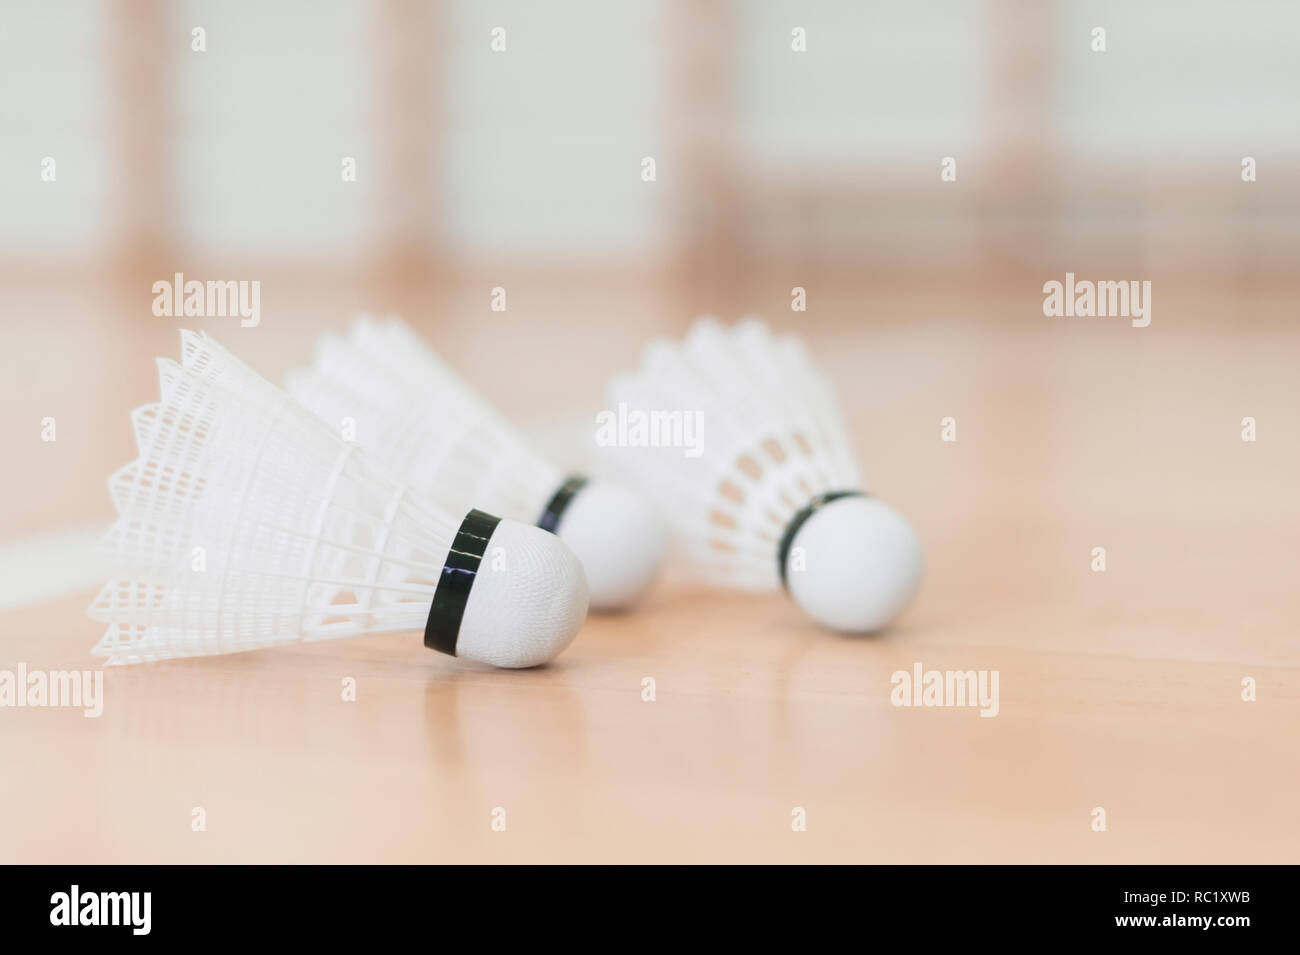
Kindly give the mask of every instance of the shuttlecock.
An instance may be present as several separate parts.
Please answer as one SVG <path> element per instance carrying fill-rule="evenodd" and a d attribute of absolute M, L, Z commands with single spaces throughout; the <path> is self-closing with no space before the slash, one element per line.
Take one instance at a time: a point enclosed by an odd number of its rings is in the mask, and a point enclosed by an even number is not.
<path fill-rule="evenodd" d="M 666 529 L 652 503 L 643 495 L 622 486 L 565 474 L 529 448 L 521 434 L 460 378 L 401 320 L 361 317 L 344 337 L 326 335 L 318 342 L 314 365 L 289 374 L 285 390 L 328 422 L 348 431 L 373 456 L 419 491 L 447 505 L 474 506 L 554 532 L 572 548 L 586 569 L 592 606 L 603 609 L 621 609 L 633 603 L 647 591 L 660 569 L 666 547 Z"/>
<path fill-rule="evenodd" d="M 833 629 L 862 632 L 882 628 L 909 603 L 919 584 L 923 564 L 919 540 L 902 515 L 864 492 L 841 416 L 829 386 L 794 337 L 774 337 L 763 324 L 751 318 L 729 329 L 709 317 L 697 322 L 682 342 L 656 341 L 646 346 L 640 370 L 614 377 L 607 394 L 625 423 L 623 439 L 608 453 L 615 466 L 657 499 L 683 546 L 684 558 L 699 578 L 748 590 L 774 589 L 783 583 L 795 602 L 816 621 Z M 695 420 L 689 447 L 674 438 L 672 428 Z"/>
<path fill-rule="evenodd" d="M 115 573 L 87 613 L 109 627 L 94 652 L 115 664 L 214 654 L 371 633 L 424 630 L 426 646 L 461 657 L 503 667 L 529 667 L 550 660 L 570 643 L 585 618 L 587 599 L 584 571 L 574 555 L 553 534 L 476 510 L 450 510 L 410 489 L 279 389 L 254 373 L 207 336 L 182 331 L 183 363 L 159 359 L 161 400 L 132 413 L 139 458 L 109 478 L 110 490 L 120 515 L 101 545 L 115 559 Z"/>

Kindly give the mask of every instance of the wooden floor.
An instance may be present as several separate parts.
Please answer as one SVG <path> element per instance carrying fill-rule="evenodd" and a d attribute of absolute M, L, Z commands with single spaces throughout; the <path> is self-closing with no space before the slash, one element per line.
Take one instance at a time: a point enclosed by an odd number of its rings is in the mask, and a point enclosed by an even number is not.
<path fill-rule="evenodd" d="M 1034 317 L 1036 290 L 922 307 L 906 296 L 873 300 L 873 315 L 892 308 L 898 321 L 824 321 L 808 334 L 848 407 L 871 488 L 911 517 L 927 550 L 927 576 L 916 604 L 889 633 L 857 639 L 816 630 L 781 595 L 760 598 L 705 592 L 673 573 L 637 614 L 592 617 L 576 643 L 553 666 L 526 672 L 492 671 L 431 654 L 415 634 L 374 637 L 237 656 L 106 670 L 103 716 L 53 709 L 0 709 L 0 862 L 766 861 L 1191 863 L 1300 861 L 1300 599 L 1297 595 L 1300 535 L 1300 337 L 1292 296 L 1205 294 L 1167 286 L 1151 327 Z M 0 612 L 0 667 L 85 668 L 98 630 L 83 615 L 90 588 Z M 890 674 L 924 668 L 999 671 L 999 715 L 990 719 L 969 708 L 894 708 Z M 957 419 L 957 442 L 940 441 L 942 417 Z M 1258 441 L 1241 441 L 1242 417 L 1257 418 Z M 1091 571 L 1092 548 L 1106 547 L 1107 571 Z M 357 701 L 341 700 L 342 680 L 357 680 Z M 1254 679 L 1258 700 L 1242 701 L 1243 679 Z M 795 809 L 806 811 L 806 832 L 791 829 Z M 1105 809 L 1106 831 L 1093 831 L 1094 808 Z M 655 680 L 656 700 L 642 700 L 644 678 Z M 207 831 L 192 830 L 194 809 L 203 809 Z M 516 412 L 525 398 L 496 395 Z"/>

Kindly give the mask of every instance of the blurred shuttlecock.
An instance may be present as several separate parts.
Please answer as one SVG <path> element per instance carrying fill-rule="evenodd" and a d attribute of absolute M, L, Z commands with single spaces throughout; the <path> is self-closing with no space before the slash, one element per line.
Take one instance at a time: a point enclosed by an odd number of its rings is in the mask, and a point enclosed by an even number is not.
<path fill-rule="evenodd" d="M 344 337 L 326 335 L 318 342 L 314 364 L 288 375 L 285 390 L 332 425 L 355 428 L 355 440 L 371 455 L 420 492 L 448 506 L 477 507 L 553 531 L 573 549 L 586 569 L 592 606 L 603 609 L 622 609 L 640 598 L 656 577 L 666 549 L 666 530 L 650 500 L 623 486 L 566 475 L 528 447 L 523 437 L 458 376 L 401 320 L 361 317 Z"/>
<path fill-rule="evenodd" d="M 115 664 L 215 654 L 369 633 L 424 630 L 426 646 L 505 668 L 531 666 L 550 660 L 567 646 L 585 618 L 587 599 L 584 572 L 574 555 L 551 534 L 477 511 L 451 510 L 412 491 L 276 387 L 258 376 L 207 336 L 182 331 L 183 363 L 159 359 L 161 400 L 133 412 L 139 458 L 109 478 L 110 490 L 120 514 L 101 547 L 114 556 L 116 577 L 105 586 L 87 614 L 109 626 L 94 652 Z"/>
<path fill-rule="evenodd" d="M 701 426 L 691 453 L 656 437 L 657 446 L 617 447 L 609 455 L 622 472 L 656 498 L 682 543 L 691 569 L 710 582 L 750 590 L 774 589 L 783 582 L 795 602 L 816 621 L 833 629 L 862 632 L 882 628 L 909 603 L 919 584 L 923 564 L 919 541 L 904 517 L 873 497 L 864 495 L 842 419 L 828 383 L 812 365 L 797 338 L 773 336 L 763 324 L 750 318 L 729 329 L 709 317 L 696 322 L 682 342 L 656 341 L 646 346 L 640 370 L 614 377 L 607 395 L 624 417 L 640 415 L 653 434 L 653 416 L 697 415 Z"/>

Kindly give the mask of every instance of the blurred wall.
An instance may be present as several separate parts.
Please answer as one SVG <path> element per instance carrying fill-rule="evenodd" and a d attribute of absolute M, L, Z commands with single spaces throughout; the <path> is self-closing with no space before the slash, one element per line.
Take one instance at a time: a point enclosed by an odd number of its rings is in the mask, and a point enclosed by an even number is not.
<path fill-rule="evenodd" d="M 891 262 L 925 269 L 939 257 L 977 261 L 989 227 L 1015 239 L 1015 225 L 986 208 L 1001 203 L 1049 228 L 1058 243 L 1145 241 L 1167 229 L 1213 233 L 1226 220 L 1251 248 L 1254 269 L 1281 269 L 1296 246 L 1297 184 L 1288 164 L 1300 158 L 1300 126 L 1294 120 L 1300 7 L 1289 0 L 1101 2 L 994 0 L 747 2 L 476 2 L 183 0 L 175 3 L 8 0 L 4 5 L 0 247 L 9 273 L 21 262 L 54 271 L 111 254 L 144 231 L 191 257 L 372 267 L 377 255 L 405 244 L 458 264 L 515 260 L 643 266 L 673 260 L 678 247 L 707 240 L 744 259 L 803 254 L 846 269 Z M 938 191 L 938 162 L 946 155 L 958 159 L 958 189 Z M 1260 181 L 1247 193 L 1236 170 L 1246 154 L 1261 158 Z M 120 227 L 143 207 L 157 219 L 124 236 Z M 36 176 L 46 155 L 59 163 L 56 189 Z M 1107 52 L 1089 49 L 1093 26 L 1107 29 Z M 344 156 L 357 160 L 356 182 L 340 181 Z M 645 156 L 657 159 L 657 183 L 640 178 Z M 806 53 L 790 49 L 794 28 L 806 30 Z M 206 30 L 206 52 L 191 50 L 194 28 Z M 495 27 L 505 29 L 505 51 L 491 49 Z"/>
<path fill-rule="evenodd" d="M 792 285 L 816 287 L 818 307 L 798 317 L 807 334 L 932 321 L 998 288 L 1031 310 L 1041 282 L 1070 270 L 1122 278 L 1178 275 L 1225 290 L 1293 287 L 1300 243 L 1299 5 L 1285 0 L 1097 0 L 701 2 L 248 0 L 2 0 L 0 29 L 0 437 L 22 463 L 0 505 L 0 540 L 107 513 L 102 477 L 131 454 L 127 410 L 153 396 L 152 355 L 172 353 L 178 320 L 151 315 L 152 282 L 173 276 L 261 281 L 264 319 L 258 330 L 237 331 L 221 318 L 183 322 L 230 339 L 255 368 L 273 378 L 305 358 L 313 335 L 362 309 L 403 311 L 509 413 L 544 424 L 586 412 L 606 375 L 630 361 L 647 334 L 680 327 L 698 311 L 788 313 Z M 54 415 L 62 425 L 57 446 L 39 444 L 40 421 Z M 495 286 L 510 289 L 508 314 L 487 307 Z M 1257 158 L 1258 182 L 1241 182 L 1242 157 Z M 981 320 L 1013 323 L 1021 313 L 988 308 Z M 957 182 L 940 181 L 942 158 L 956 159 Z M 1105 27 L 1107 51 L 1092 52 L 1091 30 Z M 356 160 L 355 182 L 340 175 L 345 158 Z M 46 157 L 56 161 L 57 179 L 42 179 Z M 502 355 L 519 356 L 503 376 Z"/>

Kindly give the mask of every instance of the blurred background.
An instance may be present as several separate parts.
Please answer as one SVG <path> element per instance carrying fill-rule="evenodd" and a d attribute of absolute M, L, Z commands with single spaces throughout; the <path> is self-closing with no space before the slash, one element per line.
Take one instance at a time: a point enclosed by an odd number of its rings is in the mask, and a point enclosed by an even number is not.
<path fill-rule="evenodd" d="M 253 0 L 2 1 L 0 20 L 0 433 L 11 460 L 0 505 L 0 543 L 101 523 L 112 513 L 103 480 L 132 456 L 128 411 L 156 394 L 152 357 L 177 353 L 177 327 L 205 328 L 273 380 L 309 357 L 312 337 L 364 310 L 405 314 L 483 391 L 567 463 L 580 454 L 607 375 L 632 364 L 648 335 L 682 330 L 697 313 L 758 314 L 804 335 L 842 393 L 870 479 L 945 543 L 932 558 L 958 574 L 993 527 L 1039 539 L 1063 520 L 1181 519 L 1210 499 L 1235 508 L 1219 516 L 1233 527 L 1294 519 L 1295 313 L 1300 235 L 1300 6 L 1286 0 L 1108 0 L 628 2 Z M 1153 281 L 1153 326 L 1042 317 L 1042 284 L 1069 271 L 1082 278 Z M 261 324 L 154 316 L 152 284 L 180 272 L 188 279 L 260 281 Z M 1247 473 L 1235 470 L 1241 416 L 1271 417 Z M 938 421 L 957 417 L 959 443 L 941 445 Z M 1245 156 L 1256 158 L 1258 181 L 1241 181 Z M 940 180 L 944 157 L 956 160 L 956 182 Z M 806 290 L 807 311 L 791 311 L 793 288 Z M 1093 28 L 1106 29 L 1106 52 L 1093 52 Z M 57 441 L 41 441 L 45 418 L 57 421 Z M 506 289 L 506 311 L 491 310 L 496 287 Z"/>
<path fill-rule="evenodd" d="M 802 337 L 837 389 L 869 487 L 911 520 L 926 549 L 926 576 L 916 603 L 881 637 L 857 641 L 815 629 L 788 600 L 660 586 L 637 614 L 592 617 L 556 667 L 490 675 L 428 653 L 408 634 L 109 673 L 106 719 L 34 709 L 1 718 L 6 757 L 40 772 L 0 774 L 4 848 L 18 861 L 264 861 L 483 859 L 1295 862 L 1297 851 L 1296 541 L 1300 539 L 1300 5 L 1291 0 L 425 0 L 0 0 L 0 611 L 0 666 L 87 666 L 98 630 L 82 613 L 103 577 L 91 545 L 113 515 L 105 477 L 134 457 L 129 410 L 157 398 L 155 355 L 178 356 L 178 328 L 205 329 L 272 381 L 310 359 L 313 339 L 362 311 L 403 313 L 443 355 L 565 467 L 583 467 L 607 376 L 634 364 L 648 336 L 681 333 L 698 313 L 757 314 Z M 1002 671 L 1002 716 L 893 709 L 885 698 L 891 671 L 925 665 Z M 1043 316 L 1043 286 L 1069 272 L 1088 280 L 1151 282 L 1151 323 Z M 260 323 L 154 315 L 154 284 L 186 280 L 260 282 Z M 507 843 L 476 822 L 503 799 L 518 824 Z M 339 707 L 339 675 L 362 678 L 364 707 Z M 201 800 L 221 835 L 195 838 L 188 813 Z M 664 703 L 646 708 L 636 693 L 646 672 L 661 680 Z M 1114 831 L 1101 837 L 1086 824 L 1095 805 L 1114 811 Z M 791 840 L 790 805 L 810 806 L 811 831 Z M 1258 703 L 1241 702 L 1244 677 L 1259 681 Z"/>

